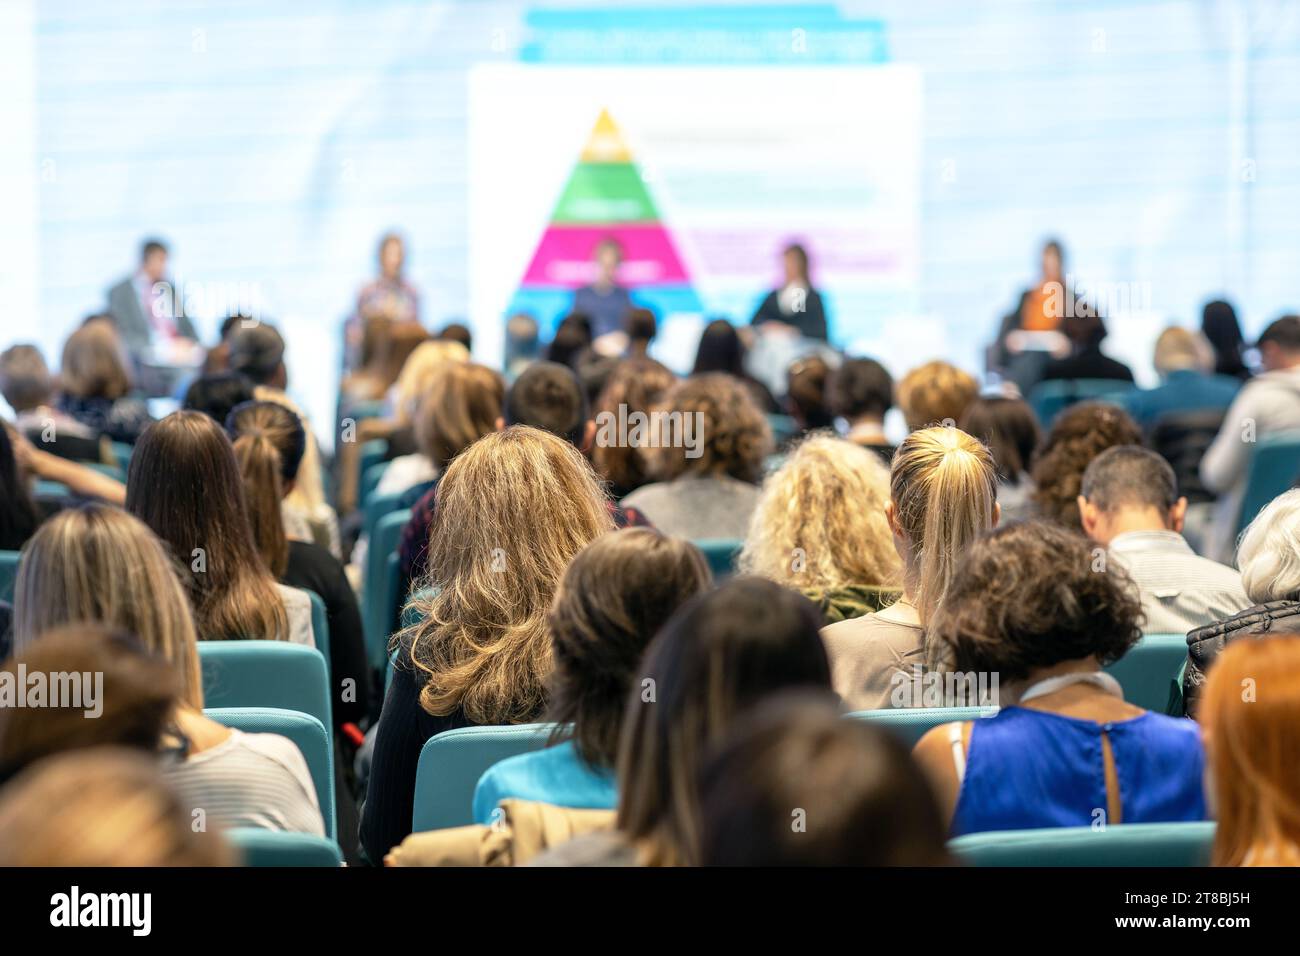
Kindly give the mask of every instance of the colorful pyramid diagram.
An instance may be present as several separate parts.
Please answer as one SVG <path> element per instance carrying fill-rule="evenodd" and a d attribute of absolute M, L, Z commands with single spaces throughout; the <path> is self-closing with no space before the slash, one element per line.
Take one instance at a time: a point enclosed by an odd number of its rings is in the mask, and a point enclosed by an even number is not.
<path fill-rule="evenodd" d="M 652 309 L 662 317 L 677 312 L 701 312 L 702 307 L 671 237 L 664 225 L 622 134 L 607 110 L 602 109 L 554 210 L 507 313 L 531 312 L 544 327 L 555 324 L 570 308 L 574 290 L 594 280 L 593 254 L 598 242 L 611 236 L 623 246 L 623 260 L 618 277 L 636 304 Z"/>

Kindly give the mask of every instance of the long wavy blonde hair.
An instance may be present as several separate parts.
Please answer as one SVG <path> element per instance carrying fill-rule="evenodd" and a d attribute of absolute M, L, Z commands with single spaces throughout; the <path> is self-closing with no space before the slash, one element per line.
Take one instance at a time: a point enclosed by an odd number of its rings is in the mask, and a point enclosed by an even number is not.
<path fill-rule="evenodd" d="M 987 447 L 977 439 L 955 427 L 934 427 L 912 432 L 900 446 L 894 457 L 891 473 L 891 494 L 895 521 L 910 545 L 911 556 L 904 569 L 904 592 L 912 597 L 922 623 L 928 623 L 940 606 L 965 548 L 980 534 L 995 525 L 997 468 Z"/>
<path fill-rule="evenodd" d="M 22 652 L 43 633 L 78 622 L 95 622 L 133 634 L 153 653 L 170 662 L 182 681 L 181 702 L 198 712 L 203 708 L 202 684 L 195 626 L 181 575 L 167 547 L 142 521 L 118 508 L 95 504 L 61 512 L 45 522 L 23 551 L 15 586 L 14 651 Z"/>
<path fill-rule="evenodd" d="M 890 474 L 876 453 L 823 432 L 806 438 L 764 482 L 761 498 L 753 514 L 740 559 L 740 569 L 800 590 L 832 589 L 849 585 L 899 586 L 902 567 L 884 511 L 890 496 Z"/>
<path fill-rule="evenodd" d="M 470 721 L 480 724 L 520 723 L 535 719 L 544 710 L 546 684 L 552 669 L 552 647 L 546 618 L 556 589 L 571 559 L 590 541 L 613 528 L 603 488 L 589 464 L 571 444 L 547 432 L 525 426 L 514 426 L 484 437 L 457 456 L 439 482 L 428 550 L 427 576 L 420 584 L 434 592 L 431 598 L 414 602 L 424 619 L 397 635 L 396 642 L 409 645 L 411 662 L 424 679 L 419 703 L 430 714 L 444 716 L 460 709 Z"/>

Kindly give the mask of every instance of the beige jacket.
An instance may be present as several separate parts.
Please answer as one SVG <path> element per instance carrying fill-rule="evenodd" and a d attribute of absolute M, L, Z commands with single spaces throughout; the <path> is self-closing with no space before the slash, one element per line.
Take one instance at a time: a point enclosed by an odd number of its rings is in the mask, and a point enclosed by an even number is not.
<path fill-rule="evenodd" d="M 523 865 L 542 852 L 578 836 L 614 828 L 615 812 L 611 810 L 572 809 L 536 802 L 514 799 L 501 800 L 497 821 L 489 825 L 473 825 L 411 834 L 385 857 L 385 865 L 406 867 L 471 866 L 495 866 L 506 867 Z"/>

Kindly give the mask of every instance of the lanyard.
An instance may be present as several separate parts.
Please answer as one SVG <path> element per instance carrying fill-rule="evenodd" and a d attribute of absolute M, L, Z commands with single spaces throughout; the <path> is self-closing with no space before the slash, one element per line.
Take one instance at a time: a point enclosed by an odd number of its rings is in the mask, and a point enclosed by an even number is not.
<path fill-rule="evenodd" d="M 1018 703 L 1022 704 L 1031 700 L 1051 694 L 1067 686 L 1083 683 L 1092 684 L 1108 694 L 1123 699 L 1122 688 L 1116 679 L 1102 671 L 1089 671 L 1068 673 L 1044 679 L 1025 688 L 1018 698 Z"/>

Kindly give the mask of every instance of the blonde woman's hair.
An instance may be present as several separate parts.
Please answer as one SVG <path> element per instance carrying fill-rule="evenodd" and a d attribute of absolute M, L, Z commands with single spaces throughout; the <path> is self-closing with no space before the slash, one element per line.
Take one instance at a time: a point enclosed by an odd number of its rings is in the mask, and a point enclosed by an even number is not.
<path fill-rule="evenodd" d="M 996 508 L 996 466 L 986 445 L 956 427 L 932 427 L 913 432 L 902 442 L 893 460 L 890 485 L 895 521 L 910 544 L 911 558 L 904 569 L 905 591 L 911 595 L 923 624 L 931 620 L 943 601 L 950 582 L 966 547 L 981 533 L 993 527 Z"/>
<path fill-rule="evenodd" d="M 740 569 L 801 590 L 832 589 L 848 585 L 896 586 L 902 569 L 885 513 L 890 494 L 890 472 L 876 453 L 826 433 L 816 433 L 795 447 L 778 470 L 766 479 L 740 558 Z"/>
<path fill-rule="evenodd" d="M 1300 489 L 1291 489 L 1272 500 L 1251 522 L 1242 534 L 1237 555 L 1237 565 L 1241 571 L 1243 588 L 1252 602 L 1259 604 L 1275 601 L 1300 599 Z"/>
<path fill-rule="evenodd" d="M 183 681 L 181 702 L 197 711 L 203 708 L 202 681 L 192 613 L 180 576 L 165 545 L 139 519 L 117 508 L 95 504 L 62 511 L 44 523 L 24 549 L 15 584 L 14 650 L 21 653 L 45 632 L 78 622 L 94 622 L 135 635 L 149 651 L 168 661 Z"/>
<path fill-rule="evenodd" d="M 909 428 L 918 429 L 933 425 L 957 424 L 980 393 L 978 382 L 970 374 L 944 361 L 932 361 L 909 371 L 896 387 L 896 399 Z"/>
<path fill-rule="evenodd" d="M 456 458 L 440 481 L 428 548 L 428 571 L 422 587 L 435 589 L 431 598 L 414 602 L 424 619 L 397 635 L 395 642 L 408 645 L 417 676 L 425 678 L 419 702 L 428 713 L 444 717 L 459 709 L 475 724 L 521 723 L 536 719 L 545 706 L 545 687 L 553 666 L 547 615 L 556 589 L 572 557 L 590 541 L 613 528 L 603 488 L 587 462 L 573 445 L 540 429 L 514 426 L 485 436 Z"/>
<path fill-rule="evenodd" d="M 100 398 L 115 400 L 124 397 L 131 389 L 131 380 L 123 347 L 112 322 L 105 318 L 90 320 L 72 333 L 66 341 L 62 353 L 59 380 L 61 390 L 68 395 L 80 398 Z"/>
<path fill-rule="evenodd" d="M 1153 365 L 1161 376 L 1180 369 L 1193 369 L 1208 373 L 1214 369 L 1214 350 L 1202 333 L 1178 326 L 1171 326 L 1161 332 L 1155 343 Z"/>
<path fill-rule="evenodd" d="M 460 342 L 448 340 L 427 340 L 417 346 L 404 363 L 394 386 L 393 416 L 399 426 L 411 423 L 421 400 L 428 392 L 444 366 L 450 363 L 464 363 L 470 360 L 470 351 Z"/>
<path fill-rule="evenodd" d="M 234 866 L 235 854 L 219 833 L 193 830 L 190 809 L 166 781 L 154 757 L 123 748 L 105 747 L 56 755 L 32 765 L 5 787 L 0 803 L 0 831 L 7 835 L 0 843 L 0 867 L 20 866 L 107 867 Z"/>

